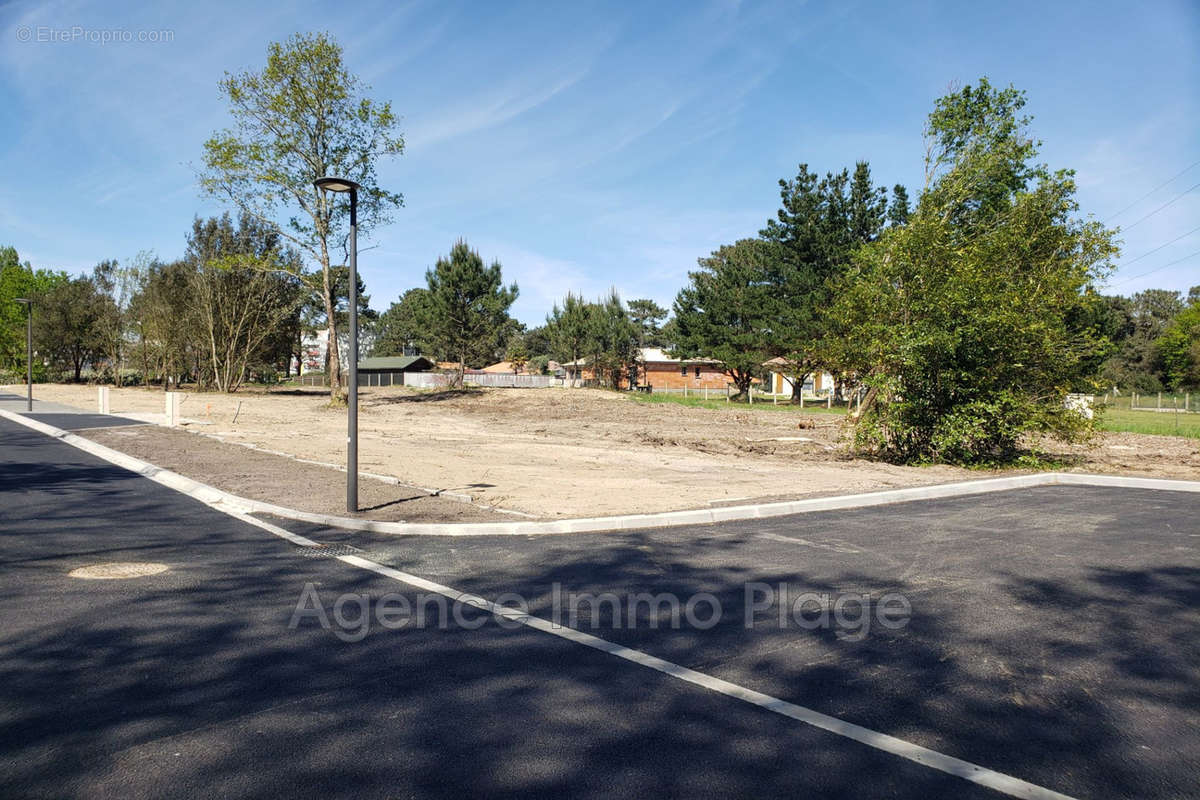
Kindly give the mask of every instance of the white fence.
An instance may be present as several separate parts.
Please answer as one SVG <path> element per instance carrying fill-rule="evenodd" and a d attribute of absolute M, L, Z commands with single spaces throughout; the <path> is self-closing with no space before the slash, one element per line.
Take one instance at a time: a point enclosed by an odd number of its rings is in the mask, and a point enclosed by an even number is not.
<path fill-rule="evenodd" d="M 466 373 L 464 377 L 464 384 L 486 387 L 501 388 L 543 388 L 564 385 L 564 380 L 555 376 L 506 374 L 502 373 Z M 407 372 L 404 377 L 404 385 L 421 388 L 435 388 L 448 386 L 453 375 L 447 373 L 433 372 Z"/>
<path fill-rule="evenodd" d="M 1184 392 L 1180 393 L 1160 392 L 1149 393 L 1125 392 L 1114 390 L 1103 395 L 1103 401 L 1108 407 L 1124 410 L 1181 413 L 1200 413 L 1200 393 Z"/>
<path fill-rule="evenodd" d="M 1154 394 L 1146 394 L 1132 393 L 1130 405 L 1131 410 L 1144 411 L 1193 413 L 1200 410 L 1196 408 L 1190 392 L 1181 394 L 1159 392 Z"/>

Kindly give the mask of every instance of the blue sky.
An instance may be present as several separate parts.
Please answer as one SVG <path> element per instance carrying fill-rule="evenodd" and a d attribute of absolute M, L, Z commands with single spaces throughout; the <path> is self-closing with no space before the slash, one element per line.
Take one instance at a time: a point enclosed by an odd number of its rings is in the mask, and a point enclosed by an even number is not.
<path fill-rule="evenodd" d="M 1152 286 L 1184 290 L 1200 282 L 1200 253 L 1200 238 L 1199 187 L 1144 219 L 1200 180 L 1200 9 L 1195 0 L 1073 3 L 849 2 L 584 3 L 580 2 L 248 3 L 0 2 L 0 139 L 0 244 L 11 243 L 37 267 L 85 271 L 102 258 L 128 259 L 147 249 L 166 259 L 180 256 L 193 215 L 219 214 L 223 207 L 200 197 L 193 172 L 206 137 L 229 122 L 216 86 L 224 71 L 262 68 L 267 44 L 299 31 L 329 30 L 344 46 L 348 65 L 402 116 L 407 153 L 378 167 L 381 182 L 406 194 L 406 205 L 359 260 L 374 306 L 383 310 L 461 236 L 521 285 L 515 316 L 534 325 L 568 289 L 595 296 L 614 285 L 626 299 L 648 296 L 668 305 L 697 259 L 721 244 L 755 234 L 778 207 L 778 178 L 792 176 L 802 161 L 823 172 L 868 159 L 879 184 L 905 183 L 915 196 L 922 180 L 922 124 L 936 96 L 982 75 L 1026 89 L 1046 162 L 1077 169 L 1081 211 L 1129 228 L 1112 290 L 1128 293 Z M 70 32 L 77 25 L 82 31 L 127 30 L 132 42 L 45 41 L 47 30 Z M 138 42 L 138 31 L 171 31 L 170 42 Z M 1113 215 L 1190 166 L 1189 170 L 1118 216 Z"/>

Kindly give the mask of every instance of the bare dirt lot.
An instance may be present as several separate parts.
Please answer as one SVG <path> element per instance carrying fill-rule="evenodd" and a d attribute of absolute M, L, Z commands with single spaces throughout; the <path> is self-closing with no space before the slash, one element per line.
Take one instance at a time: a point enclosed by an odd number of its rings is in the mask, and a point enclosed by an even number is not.
<path fill-rule="evenodd" d="M 630 396 L 596 390 L 504 389 L 435 394 L 398 388 L 364 389 L 360 405 L 360 469 L 419 486 L 469 495 L 475 502 L 545 518 L 625 514 L 866 491 L 985 477 L 992 473 L 945 467 L 902 467 L 849 458 L 840 447 L 839 415 L 740 406 L 715 409 L 638 402 Z M 327 396 L 318 390 L 292 390 L 234 395 L 186 393 L 181 406 L 185 430 L 219 441 L 247 444 L 302 459 L 341 464 L 345 453 L 345 410 L 328 407 Z M 1087 446 L 1061 446 L 1056 450 L 1078 470 L 1200 480 L 1200 440 L 1124 433 L 1103 433 Z M 259 498 L 278 486 L 273 501 L 285 505 L 298 494 L 288 483 L 296 462 L 280 457 L 256 461 L 242 478 L 206 481 L 236 491 L 238 482 L 250 484 Z M 164 402 L 161 390 L 111 389 L 111 411 L 160 420 Z M 154 432 L 118 438 L 103 430 L 89 435 L 153 462 L 152 451 L 179 449 Z M 35 387 L 38 398 L 95 410 L 95 386 L 51 385 Z M 249 464 L 246 448 L 208 450 L 203 460 L 211 464 Z M 459 521 L 475 518 L 476 510 L 464 505 Z M 215 472 L 236 471 L 220 465 Z"/>

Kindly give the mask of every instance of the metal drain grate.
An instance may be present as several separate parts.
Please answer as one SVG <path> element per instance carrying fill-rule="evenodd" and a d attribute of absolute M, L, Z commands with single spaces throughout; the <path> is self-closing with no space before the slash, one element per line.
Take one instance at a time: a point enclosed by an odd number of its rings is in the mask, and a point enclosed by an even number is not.
<path fill-rule="evenodd" d="M 302 556 L 313 558 L 325 558 L 336 557 L 346 555 L 359 555 L 366 552 L 358 548 L 344 544 L 319 544 L 315 546 L 300 547 L 299 551 Z"/>

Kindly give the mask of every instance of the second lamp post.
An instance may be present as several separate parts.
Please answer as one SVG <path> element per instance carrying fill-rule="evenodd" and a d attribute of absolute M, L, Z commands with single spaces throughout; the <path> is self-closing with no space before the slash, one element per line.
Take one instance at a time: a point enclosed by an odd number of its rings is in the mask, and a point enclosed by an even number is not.
<path fill-rule="evenodd" d="M 334 177 L 322 177 L 315 180 L 314 184 L 318 189 L 335 192 L 350 192 L 349 261 L 349 341 L 347 371 L 348 375 L 347 499 L 347 510 L 351 513 L 358 512 L 358 493 L 357 489 L 358 467 L 357 443 L 358 381 L 357 371 L 358 343 L 357 252 L 357 191 L 360 185 L 348 179 Z M 337 347 L 337 341 L 330 341 L 328 347 Z"/>

